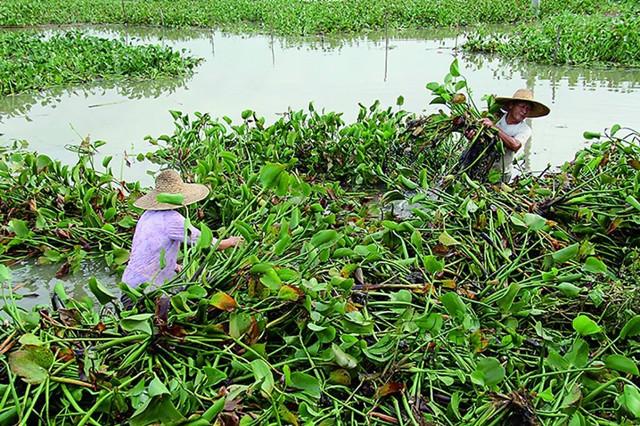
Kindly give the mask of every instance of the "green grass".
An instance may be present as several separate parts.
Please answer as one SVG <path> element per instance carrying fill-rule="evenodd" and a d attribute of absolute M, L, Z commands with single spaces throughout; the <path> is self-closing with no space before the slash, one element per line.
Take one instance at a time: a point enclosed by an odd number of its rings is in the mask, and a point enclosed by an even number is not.
<path fill-rule="evenodd" d="M 317 0 L 309 1 L 291 0 L 101 0 L 3 0 L 0 4 L 0 25 L 68 24 L 73 23 L 126 23 L 147 25 L 220 27 L 235 30 L 253 30 L 286 34 L 309 34 L 339 32 L 360 32 L 388 27 L 396 29 L 464 25 L 487 23 L 497 24 L 519 22 L 533 18 L 529 0 L 514 0 L 507 2 L 491 0 L 339 0 L 335 1 Z M 566 10 L 578 13 L 592 13 L 619 8 L 617 2 L 589 0 L 548 1 L 544 0 L 542 14 L 551 15 Z"/>
<path fill-rule="evenodd" d="M 149 45 L 137 46 L 128 45 L 121 41 L 104 39 L 84 35 L 78 31 L 50 37 L 23 32 L 0 32 L 0 95 L 13 94 L 33 90 L 40 90 L 56 86 L 87 82 L 99 79 L 111 80 L 130 79 L 146 79 L 182 76 L 190 72 L 198 63 L 198 59 L 182 56 L 181 53 L 166 47 Z"/>
<path fill-rule="evenodd" d="M 567 13 L 546 18 L 539 23 L 522 25 L 506 33 L 490 33 L 479 31 L 474 33 L 463 48 L 470 51 L 496 53 L 506 57 L 548 64 L 590 65 L 597 64 L 640 67 L 640 16 L 632 11 L 618 16 L 607 16 L 603 15 L 583 16 Z"/>

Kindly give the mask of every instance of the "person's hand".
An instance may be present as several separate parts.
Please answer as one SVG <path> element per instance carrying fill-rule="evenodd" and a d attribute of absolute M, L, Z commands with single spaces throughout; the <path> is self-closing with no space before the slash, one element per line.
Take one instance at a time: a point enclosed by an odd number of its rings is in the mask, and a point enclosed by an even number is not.
<path fill-rule="evenodd" d="M 489 128 L 490 128 L 494 127 L 494 123 L 489 118 L 485 117 L 486 118 L 482 118 L 480 121 L 481 124 Z"/>
<path fill-rule="evenodd" d="M 218 247 L 218 250 L 223 250 L 240 245 L 245 240 L 241 237 L 233 236 L 235 237 L 230 237 L 221 241 Z"/>
<path fill-rule="evenodd" d="M 476 134 L 477 133 L 475 129 L 466 129 L 464 133 L 465 137 L 469 140 L 473 140 Z"/>

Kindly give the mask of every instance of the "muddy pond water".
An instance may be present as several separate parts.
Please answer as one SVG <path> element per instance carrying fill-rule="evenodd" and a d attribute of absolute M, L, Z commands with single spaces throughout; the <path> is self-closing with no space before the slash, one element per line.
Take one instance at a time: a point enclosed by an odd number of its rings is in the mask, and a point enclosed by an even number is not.
<path fill-rule="evenodd" d="M 347 123 L 357 117 L 358 103 L 369 105 L 378 99 L 384 106 L 393 105 L 400 94 L 406 99 L 402 108 L 417 113 L 433 111 L 425 85 L 432 81 L 441 81 L 454 57 L 458 57 L 461 71 L 466 77 L 477 102 L 486 94 L 510 95 L 518 88 L 527 87 L 533 90 L 536 98 L 550 106 L 552 114 L 545 118 L 530 120 L 534 135 L 521 154 L 525 168 L 536 171 L 561 164 L 586 144 L 581 135 L 584 130 L 599 131 L 616 123 L 640 129 L 640 70 L 542 66 L 478 55 L 463 54 L 459 48 L 464 40 L 464 33 L 450 30 L 408 32 L 391 34 L 375 33 L 353 38 L 325 37 L 293 39 L 259 35 L 237 35 L 197 29 L 179 30 L 111 26 L 81 28 L 90 34 L 123 39 L 135 44 L 156 43 L 186 50 L 190 54 L 205 59 L 191 77 L 147 82 L 105 83 L 59 88 L 39 93 L 0 98 L 0 144 L 8 144 L 15 140 L 27 140 L 33 149 L 69 163 L 75 161 L 75 155 L 65 149 L 65 145 L 79 143 L 83 137 L 107 141 L 100 154 L 114 156 L 113 169 L 127 179 L 139 179 L 150 185 L 151 177 L 145 172 L 154 167 L 148 163 L 136 164 L 132 157 L 153 148 L 143 140 L 146 135 L 158 136 L 173 131 L 173 122 L 168 110 L 209 112 L 213 116 L 228 116 L 239 122 L 242 110 L 251 108 L 271 122 L 289 108 L 305 109 L 311 101 L 317 109 L 342 112 Z M 28 264 L 14 270 L 14 281 L 26 291 L 40 294 L 30 304 L 45 301 L 53 284 L 54 268 Z M 86 280 L 85 273 L 65 280 L 72 293 L 82 293 Z M 117 279 L 100 270 L 104 280 L 113 285 Z M 132 162 L 129 167 L 124 160 L 125 153 Z M 63 29 L 45 29 L 49 34 Z M 97 266 L 87 268 L 90 274 Z"/>

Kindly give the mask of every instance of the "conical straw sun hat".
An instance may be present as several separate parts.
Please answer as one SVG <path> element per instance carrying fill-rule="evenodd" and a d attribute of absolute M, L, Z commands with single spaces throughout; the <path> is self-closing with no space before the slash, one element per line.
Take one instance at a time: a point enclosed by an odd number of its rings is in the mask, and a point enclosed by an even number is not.
<path fill-rule="evenodd" d="M 528 89 L 518 89 L 512 97 L 496 97 L 495 100 L 497 103 L 503 105 L 509 102 L 516 101 L 525 101 L 531 104 L 531 109 L 528 115 L 530 118 L 546 116 L 550 113 L 550 109 L 544 104 L 533 99 L 533 92 Z"/>
<path fill-rule="evenodd" d="M 155 188 L 135 201 L 134 206 L 146 210 L 168 210 L 180 208 L 181 205 L 159 202 L 156 197 L 160 194 L 182 194 L 183 198 L 182 206 L 190 205 L 207 197 L 209 190 L 205 185 L 197 184 L 185 183 L 182 179 L 177 171 L 168 169 L 161 172 L 157 177 L 155 183 Z"/>

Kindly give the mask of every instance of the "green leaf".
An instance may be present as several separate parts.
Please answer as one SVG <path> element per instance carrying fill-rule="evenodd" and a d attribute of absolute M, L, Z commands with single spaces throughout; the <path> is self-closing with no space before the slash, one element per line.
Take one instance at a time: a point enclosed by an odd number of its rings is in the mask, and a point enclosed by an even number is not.
<path fill-rule="evenodd" d="M 260 359 L 256 359 L 251 362 L 251 366 L 254 376 L 256 383 L 260 385 L 260 389 L 268 395 L 270 395 L 274 388 L 275 384 L 272 372 L 268 365 L 264 360 Z"/>
<path fill-rule="evenodd" d="M 566 296 L 569 297 L 575 297 L 579 295 L 579 294 L 582 290 L 582 288 L 567 282 L 564 282 L 557 285 L 558 290 Z"/>
<path fill-rule="evenodd" d="M 43 343 L 38 337 L 31 333 L 27 333 L 20 337 L 19 342 L 21 345 L 26 346 L 43 346 Z"/>
<path fill-rule="evenodd" d="M 439 236 L 438 241 L 442 244 L 446 246 L 451 246 L 455 245 L 460 244 L 458 241 L 451 236 L 445 231 L 443 231 Z"/>
<path fill-rule="evenodd" d="M 622 329 L 619 335 L 620 338 L 623 339 L 640 335 L 640 315 L 635 315 L 632 319 L 628 321 Z"/>
<path fill-rule="evenodd" d="M 0 283 L 6 283 L 10 282 L 11 278 L 11 273 L 9 269 L 9 268 L 2 264 L 0 264 Z"/>
<path fill-rule="evenodd" d="M 213 240 L 213 234 L 211 230 L 205 223 L 201 223 L 200 228 L 200 235 L 198 239 L 196 247 L 199 249 L 202 249 L 211 247 Z"/>
<path fill-rule="evenodd" d="M 437 256 L 432 255 L 428 255 L 423 257 L 423 264 L 425 268 L 429 273 L 434 274 L 441 272 L 444 270 L 445 263 L 444 260 L 438 260 Z"/>
<path fill-rule="evenodd" d="M 237 339 L 244 335 L 249 329 L 252 323 L 252 318 L 249 313 L 241 312 L 236 313 L 231 313 L 229 321 L 229 335 Z"/>
<path fill-rule="evenodd" d="M 640 373 L 638 369 L 637 364 L 631 359 L 622 355 L 614 354 L 606 357 L 604 361 L 606 366 L 611 369 L 621 372 L 632 374 L 638 376 Z"/>
<path fill-rule="evenodd" d="M 102 305 L 109 303 L 117 297 L 99 282 L 95 277 L 91 277 L 88 282 L 89 289 Z"/>
<path fill-rule="evenodd" d="M 415 319 L 415 323 L 422 331 L 428 331 L 432 335 L 438 334 L 442 327 L 444 321 L 441 314 L 435 313 L 429 313 Z"/>
<path fill-rule="evenodd" d="M 351 383 L 351 377 L 347 369 L 337 369 L 332 371 L 331 372 L 329 378 L 329 382 L 335 384 L 340 384 L 348 387 Z"/>
<path fill-rule="evenodd" d="M 340 236 L 338 232 L 334 230 L 323 230 L 318 232 L 312 237 L 310 241 L 311 245 L 319 249 L 327 247 L 331 245 L 337 241 Z"/>
<path fill-rule="evenodd" d="M 585 262 L 582 269 L 587 272 L 594 273 L 598 273 L 607 274 L 607 266 L 600 260 L 595 257 L 589 257 Z"/>
<path fill-rule="evenodd" d="M 212 296 L 209 302 L 209 304 L 221 310 L 230 312 L 236 309 L 238 305 L 234 298 L 227 294 L 223 292 L 218 292 Z"/>
<path fill-rule="evenodd" d="M 597 323 L 585 315 L 579 315 L 573 320 L 572 325 L 575 331 L 584 336 L 595 334 L 601 332 L 601 327 L 597 325 Z"/>
<path fill-rule="evenodd" d="M 22 238 L 22 239 L 30 237 L 31 232 L 28 227 L 26 221 L 16 219 L 12 219 L 8 224 L 9 230 L 15 234 L 17 238 Z"/>
<path fill-rule="evenodd" d="M 26 348 L 9 353 L 8 360 L 11 370 L 15 375 L 20 377 L 26 382 L 32 384 L 38 384 L 44 382 L 49 376 L 48 370 L 54 362 L 54 356 L 50 349 L 43 346 L 27 346 Z"/>
<path fill-rule="evenodd" d="M 334 343 L 331 348 L 334 358 L 337 364 L 341 367 L 348 369 L 352 369 L 356 368 L 358 363 L 356 359 L 352 356 L 343 351 L 342 348 Z"/>
<path fill-rule="evenodd" d="M 148 392 L 149 396 L 152 397 L 163 395 L 170 395 L 170 393 L 166 386 L 159 380 L 157 376 L 154 378 L 149 385 Z"/>
<path fill-rule="evenodd" d="M 553 260 L 557 264 L 564 263 L 574 258 L 578 255 L 579 251 L 579 243 L 575 243 L 562 249 L 555 251 L 552 255 Z"/>
<path fill-rule="evenodd" d="M 123 330 L 131 332 L 138 331 L 147 334 L 152 335 L 152 328 L 150 318 L 154 315 L 150 313 L 145 314 L 140 314 L 134 315 L 124 318 L 120 319 L 120 324 Z"/>
<path fill-rule="evenodd" d="M 526 213 L 524 216 L 524 222 L 527 226 L 527 228 L 533 231 L 537 231 L 542 229 L 546 226 L 546 222 L 547 222 L 545 218 L 536 214 Z"/>
<path fill-rule="evenodd" d="M 520 285 L 517 283 L 512 283 L 503 297 L 499 299 L 496 303 L 500 307 L 501 311 L 505 313 L 510 310 L 514 300 L 518 293 L 520 289 Z"/>
<path fill-rule="evenodd" d="M 283 164 L 267 163 L 261 168 L 259 179 L 264 189 L 268 189 L 277 187 L 280 175 L 284 171 L 285 167 Z"/>
<path fill-rule="evenodd" d="M 440 299 L 448 313 L 453 317 L 460 319 L 460 318 L 464 317 L 467 312 L 466 306 L 457 293 L 451 291 L 442 295 Z"/>
<path fill-rule="evenodd" d="M 179 424 L 184 418 L 180 412 L 176 408 L 169 396 L 159 396 L 148 401 L 148 404 L 144 407 L 142 412 L 136 412 L 130 420 L 130 426 L 147 426 L 153 424 L 172 425 Z"/>
<path fill-rule="evenodd" d="M 291 286 L 287 285 L 282 285 L 284 286 L 281 286 L 278 292 L 278 298 L 282 300 L 291 301 L 297 301 L 301 295 L 299 291 L 295 288 Z"/>
<path fill-rule="evenodd" d="M 320 386 L 319 380 L 315 377 L 309 374 L 301 372 L 293 372 L 290 376 L 290 386 L 301 390 L 308 395 L 314 398 L 320 398 L 321 391 Z"/>
<path fill-rule="evenodd" d="M 640 392 L 636 386 L 629 384 L 625 384 L 624 388 L 623 393 L 618 399 L 622 406 L 635 418 L 640 418 Z"/>
<path fill-rule="evenodd" d="M 460 76 L 459 65 L 457 58 L 451 63 L 450 68 L 450 74 L 454 77 L 458 77 Z"/>
<path fill-rule="evenodd" d="M 505 376 L 505 370 L 496 358 L 490 357 L 488 358 L 483 358 L 478 361 L 476 369 L 471 375 L 472 382 L 479 385 L 489 387 L 493 386 L 501 382 Z"/>

